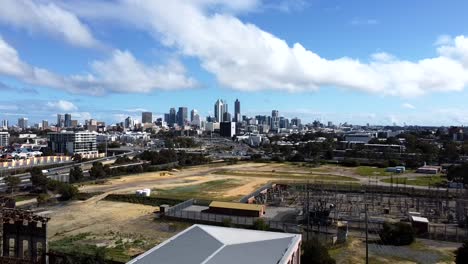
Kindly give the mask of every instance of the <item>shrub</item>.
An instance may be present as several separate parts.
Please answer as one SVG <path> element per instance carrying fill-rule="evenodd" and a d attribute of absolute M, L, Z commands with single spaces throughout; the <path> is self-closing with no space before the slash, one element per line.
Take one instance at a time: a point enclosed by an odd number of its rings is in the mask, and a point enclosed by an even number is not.
<path fill-rule="evenodd" d="M 311 240 L 307 241 L 303 241 L 302 246 L 302 248 L 301 263 L 308 264 L 334 264 L 336 263 L 334 259 L 329 255 L 327 248 L 320 243 L 317 238 L 312 238 Z"/>
<path fill-rule="evenodd" d="M 360 163 L 358 161 L 349 159 L 346 159 L 342 161 L 342 165 L 344 166 L 351 167 L 356 167 L 360 165 Z"/>
<path fill-rule="evenodd" d="M 232 219 L 230 218 L 224 218 L 222 222 L 222 225 L 225 227 L 231 227 L 233 226 L 232 221 Z"/>
<path fill-rule="evenodd" d="M 455 252 L 455 263 L 457 264 L 468 263 L 468 241 L 465 241 L 462 245 L 462 246 L 458 248 Z"/>
<path fill-rule="evenodd" d="M 270 228 L 268 224 L 266 223 L 264 219 L 260 218 L 258 218 L 253 224 L 253 229 L 257 230 L 261 230 L 265 231 L 269 229 Z"/>
<path fill-rule="evenodd" d="M 37 202 L 39 205 L 44 204 L 48 202 L 50 198 L 50 195 L 49 195 L 45 193 L 42 193 L 38 195 L 36 199 L 37 199 Z"/>
<path fill-rule="evenodd" d="M 408 245 L 413 242 L 415 238 L 415 234 L 413 229 L 411 225 L 407 223 L 400 222 L 394 223 L 389 223 L 385 222 L 383 226 L 383 230 L 379 234 L 381 239 L 384 244 L 394 245 L 397 246 L 404 245 Z"/>

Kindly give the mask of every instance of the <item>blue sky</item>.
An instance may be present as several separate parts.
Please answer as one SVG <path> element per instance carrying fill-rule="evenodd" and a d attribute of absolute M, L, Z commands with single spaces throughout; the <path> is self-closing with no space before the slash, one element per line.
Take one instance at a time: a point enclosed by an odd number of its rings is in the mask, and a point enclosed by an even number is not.
<path fill-rule="evenodd" d="M 468 125 L 468 90 L 468 19 L 464 13 L 468 8 L 467 1 L 451 1 L 449 5 L 443 1 L 417 0 L 413 1 L 279 0 L 274 1 L 246 0 L 233 1 L 223 0 L 162 1 L 106 0 L 96 1 L 36 0 L 0 0 L 0 118 L 15 123 L 18 117 L 27 116 L 33 123 L 44 119 L 54 122 L 56 113 L 69 112 L 81 122 L 91 117 L 111 123 L 122 121 L 125 116 L 140 117 L 142 109 L 161 115 L 171 107 L 185 106 L 198 109 L 203 116 L 212 115 L 213 103 L 219 98 L 228 100 L 232 112 L 235 98 L 241 101 L 243 115 L 270 114 L 276 108 L 286 117 L 299 117 L 306 121 L 315 120 L 366 124 Z"/>

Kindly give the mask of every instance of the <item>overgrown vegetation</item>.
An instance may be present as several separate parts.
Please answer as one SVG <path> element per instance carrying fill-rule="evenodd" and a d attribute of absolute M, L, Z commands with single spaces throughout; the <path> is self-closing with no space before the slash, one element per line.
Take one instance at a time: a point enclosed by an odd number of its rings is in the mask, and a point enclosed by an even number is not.
<path fill-rule="evenodd" d="M 383 228 L 379 234 L 381 239 L 384 244 L 399 246 L 411 244 L 415 238 L 415 233 L 411 225 L 403 222 L 399 222 L 393 223 L 386 222 L 383 224 Z"/>
<path fill-rule="evenodd" d="M 464 264 L 468 263 L 468 241 L 465 241 L 455 252 L 455 263 L 458 264 Z"/>
<path fill-rule="evenodd" d="M 330 256 L 328 251 L 327 248 L 320 243 L 317 238 L 313 237 L 312 238 L 311 240 L 305 241 L 302 242 L 302 248 L 301 263 L 308 264 L 332 264 L 336 263 L 334 259 Z"/>
<path fill-rule="evenodd" d="M 104 200 L 121 202 L 125 202 L 139 204 L 154 206 L 158 206 L 164 204 L 170 205 L 172 206 L 177 204 L 183 202 L 183 200 L 175 199 L 171 198 L 153 197 L 138 196 L 131 194 L 108 194 L 104 199 Z"/>

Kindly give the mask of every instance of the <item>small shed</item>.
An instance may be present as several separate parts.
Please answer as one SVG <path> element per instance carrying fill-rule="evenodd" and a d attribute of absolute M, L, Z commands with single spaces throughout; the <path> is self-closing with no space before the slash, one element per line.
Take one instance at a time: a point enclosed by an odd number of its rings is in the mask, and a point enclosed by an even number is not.
<path fill-rule="evenodd" d="M 413 228 L 416 234 L 421 234 L 428 233 L 429 229 L 429 221 L 427 218 L 419 216 L 414 215 L 410 215 L 409 217 Z"/>
<path fill-rule="evenodd" d="M 261 217 L 265 213 L 265 209 L 264 205 L 254 204 L 237 203 L 233 202 L 226 202 L 215 201 L 211 202 L 207 211 L 209 213 L 237 216 L 257 217 Z"/>

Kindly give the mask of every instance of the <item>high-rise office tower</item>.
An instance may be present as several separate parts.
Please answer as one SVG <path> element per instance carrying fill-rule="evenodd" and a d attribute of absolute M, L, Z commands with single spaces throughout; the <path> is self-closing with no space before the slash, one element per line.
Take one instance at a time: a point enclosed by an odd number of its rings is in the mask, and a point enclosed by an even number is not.
<path fill-rule="evenodd" d="M 241 110 L 240 101 L 237 99 L 236 98 L 235 105 L 234 120 L 235 122 L 239 122 L 243 121 L 241 119 Z"/>
<path fill-rule="evenodd" d="M 224 114 L 223 112 L 223 122 L 231 122 L 231 114 L 229 112 L 225 112 Z"/>
<path fill-rule="evenodd" d="M 2 120 L 1 124 L 0 129 L 7 130 L 9 126 L 9 124 L 8 120 L 4 119 L 6 120 Z"/>
<path fill-rule="evenodd" d="M 60 128 L 65 126 L 65 120 L 63 115 L 61 114 L 57 114 L 57 122 L 56 126 Z"/>
<path fill-rule="evenodd" d="M 215 121 L 218 122 L 228 121 L 229 120 L 224 120 L 223 117 L 224 113 L 228 112 L 228 105 L 225 101 L 218 99 L 216 102 L 214 107 Z"/>
<path fill-rule="evenodd" d="M 278 129 L 279 127 L 279 111 L 277 110 L 272 110 L 271 120 L 271 124 L 270 126 L 272 130 Z"/>
<path fill-rule="evenodd" d="M 128 116 L 125 120 L 124 125 L 125 128 L 133 128 L 134 124 L 132 117 Z"/>
<path fill-rule="evenodd" d="M 152 123 L 153 120 L 151 119 L 153 119 L 152 114 L 152 112 L 142 112 L 142 122 L 143 124 L 148 123 Z"/>
<path fill-rule="evenodd" d="M 300 119 L 296 117 L 292 119 L 291 120 L 291 125 L 293 126 L 297 126 L 297 127 L 301 126 L 301 119 Z"/>
<path fill-rule="evenodd" d="M 168 121 L 169 126 L 174 126 L 174 125 L 177 121 L 176 111 L 175 108 L 170 108 L 169 117 L 169 123 Z"/>
<path fill-rule="evenodd" d="M 48 121 L 46 120 L 42 120 L 42 129 L 45 130 L 49 128 Z"/>
<path fill-rule="evenodd" d="M 64 126 L 68 128 L 71 127 L 72 127 L 72 119 L 71 114 L 67 114 L 69 113 L 65 114 L 64 122 Z"/>
<path fill-rule="evenodd" d="M 19 118 L 18 121 L 18 127 L 22 129 L 23 130 L 27 129 L 28 127 L 28 118 L 26 118 L 22 117 L 24 118 Z"/>
<path fill-rule="evenodd" d="M 179 109 L 177 113 L 177 123 L 179 126 L 183 126 L 187 123 L 188 119 L 188 112 L 187 107 L 179 107 Z"/>
<path fill-rule="evenodd" d="M 192 109 L 194 110 L 191 110 L 190 115 L 190 121 L 193 122 L 194 120 L 195 115 L 198 115 L 198 111 L 196 109 Z"/>

